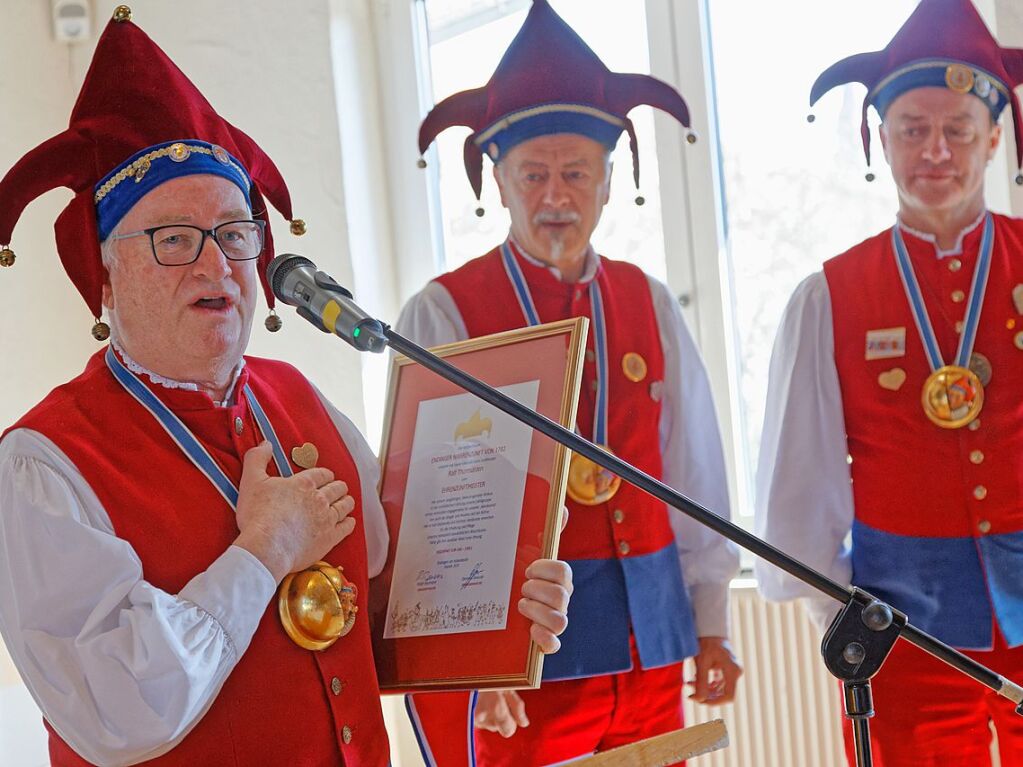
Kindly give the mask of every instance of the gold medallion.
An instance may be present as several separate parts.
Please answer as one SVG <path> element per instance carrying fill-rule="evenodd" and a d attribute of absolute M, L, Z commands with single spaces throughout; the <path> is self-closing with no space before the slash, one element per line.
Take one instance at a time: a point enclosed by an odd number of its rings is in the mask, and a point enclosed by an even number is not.
<path fill-rule="evenodd" d="M 292 460 L 298 466 L 304 469 L 310 469 L 316 467 L 319 456 L 317 448 L 311 442 L 307 442 L 300 446 L 293 447 L 291 453 Z"/>
<path fill-rule="evenodd" d="M 648 370 L 646 361 L 641 355 L 635 352 L 627 352 L 622 359 L 622 368 L 625 375 L 631 382 L 639 382 L 645 379 Z"/>
<path fill-rule="evenodd" d="M 946 68 L 945 81 L 948 88 L 958 93 L 968 93 L 973 89 L 974 85 L 975 77 L 973 72 L 970 68 L 960 64 L 951 64 Z"/>
<path fill-rule="evenodd" d="M 358 591 L 357 586 L 345 578 L 342 567 L 333 567 L 322 560 L 305 570 L 287 575 L 279 588 L 278 603 L 280 619 L 287 634 L 296 644 L 305 649 L 317 651 L 324 650 L 352 630 L 359 609 L 357 605 Z"/>
<path fill-rule="evenodd" d="M 924 411 L 928 418 L 939 427 L 948 429 L 959 428 L 970 423 L 977 417 L 983 406 L 984 395 L 983 386 L 977 374 L 966 368 L 953 365 L 946 365 L 933 372 L 926 380 L 922 389 L 921 400 Z"/>
<path fill-rule="evenodd" d="M 582 455 L 573 453 L 571 457 L 567 486 L 567 493 L 571 499 L 582 505 L 591 506 L 606 502 L 615 496 L 621 484 L 621 478 Z M 601 446 L 604 451 L 613 454 L 608 446 Z"/>
<path fill-rule="evenodd" d="M 991 380 L 993 371 L 990 361 L 986 356 L 978 352 L 971 353 L 968 367 L 978 378 L 982 386 L 986 388 L 989 384 Z"/>

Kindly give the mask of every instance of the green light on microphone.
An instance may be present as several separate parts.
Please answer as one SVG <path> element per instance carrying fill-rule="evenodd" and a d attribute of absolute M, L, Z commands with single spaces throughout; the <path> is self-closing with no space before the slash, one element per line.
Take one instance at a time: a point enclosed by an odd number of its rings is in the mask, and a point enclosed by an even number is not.
<path fill-rule="evenodd" d="M 357 327 L 353 329 L 353 337 L 357 338 L 360 336 L 361 332 L 361 328 Z"/>

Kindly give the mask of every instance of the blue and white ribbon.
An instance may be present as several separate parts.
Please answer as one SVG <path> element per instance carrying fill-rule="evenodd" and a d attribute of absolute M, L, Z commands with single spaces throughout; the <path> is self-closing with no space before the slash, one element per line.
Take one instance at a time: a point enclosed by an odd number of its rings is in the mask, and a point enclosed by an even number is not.
<path fill-rule="evenodd" d="M 993 217 L 988 213 L 985 217 L 981 246 L 973 276 L 961 335 L 953 364 L 968 369 L 975 341 L 988 280 L 994 241 Z M 932 372 L 937 370 L 945 365 L 908 252 L 901 234 L 900 228 L 897 224 L 892 231 L 892 241 L 896 262 L 909 304 Z"/>
<path fill-rule="evenodd" d="M 593 324 L 593 332 L 597 371 L 592 441 L 599 445 L 607 445 L 608 401 L 608 375 L 609 371 L 607 341 L 602 294 L 595 276 L 589 283 L 589 294 Z M 508 240 L 501 245 L 501 253 L 506 273 L 514 290 L 527 325 L 533 326 L 541 323 L 527 283 L 519 265 L 513 255 Z"/>
<path fill-rule="evenodd" d="M 532 326 L 540 324 L 539 316 L 524 276 L 518 263 L 513 256 L 507 239 L 500 248 L 506 273 L 515 291 L 519 304 L 527 325 Z"/>
<path fill-rule="evenodd" d="M 237 506 L 239 490 L 185 424 L 147 387 L 126 367 L 113 351 L 112 347 L 108 347 L 105 357 L 105 361 L 113 376 L 133 398 L 137 401 L 152 415 L 195 466 L 205 475 L 234 510 Z M 264 411 L 250 388 L 246 385 L 243 391 L 263 436 L 272 445 L 274 459 L 281 477 L 291 477 L 293 472 L 282 447 Z"/>

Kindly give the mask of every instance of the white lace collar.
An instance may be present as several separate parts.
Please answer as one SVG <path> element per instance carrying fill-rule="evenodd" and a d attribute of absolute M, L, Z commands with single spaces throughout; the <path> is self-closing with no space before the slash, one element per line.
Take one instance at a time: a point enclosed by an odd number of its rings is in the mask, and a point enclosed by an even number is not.
<path fill-rule="evenodd" d="M 588 245 L 584 258 L 586 259 L 583 271 L 577 283 L 583 284 L 589 282 L 595 277 L 599 263 L 599 259 L 596 254 L 591 245 Z M 508 239 L 515 247 L 525 260 L 534 265 L 547 268 L 558 280 L 564 282 L 561 272 L 557 267 L 531 256 L 515 239 L 509 232 Z"/>
<path fill-rule="evenodd" d="M 931 243 L 934 247 L 937 259 L 941 259 L 952 256 L 957 256 L 962 254 L 962 247 L 964 238 L 979 226 L 987 214 L 987 210 L 984 210 L 973 222 L 968 225 L 960 232 L 954 245 L 951 249 L 946 250 L 942 250 L 938 247 L 936 236 L 930 233 L 917 230 L 905 224 L 897 217 L 897 225 L 904 231 L 921 240 Z"/>
<path fill-rule="evenodd" d="M 137 375 L 146 375 L 153 383 L 168 389 L 179 389 L 187 391 L 200 391 L 200 387 L 192 382 L 182 382 L 167 378 L 151 371 L 139 364 L 131 358 L 113 336 L 110 341 L 127 368 Z M 232 404 L 233 392 L 240 374 L 246 362 L 242 358 L 235 370 L 223 401 L 212 401 L 216 407 L 228 407 Z"/>

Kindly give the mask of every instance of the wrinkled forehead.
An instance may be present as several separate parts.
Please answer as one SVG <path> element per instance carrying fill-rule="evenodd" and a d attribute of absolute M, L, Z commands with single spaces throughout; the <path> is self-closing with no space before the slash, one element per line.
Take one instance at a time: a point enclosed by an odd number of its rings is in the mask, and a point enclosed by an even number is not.
<path fill-rule="evenodd" d="M 169 179 L 149 191 L 126 212 L 119 227 L 121 231 L 173 223 L 189 223 L 206 227 L 227 220 L 251 217 L 252 213 L 247 198 L 237 185 L 220 176 L 202 174 Z"/>

